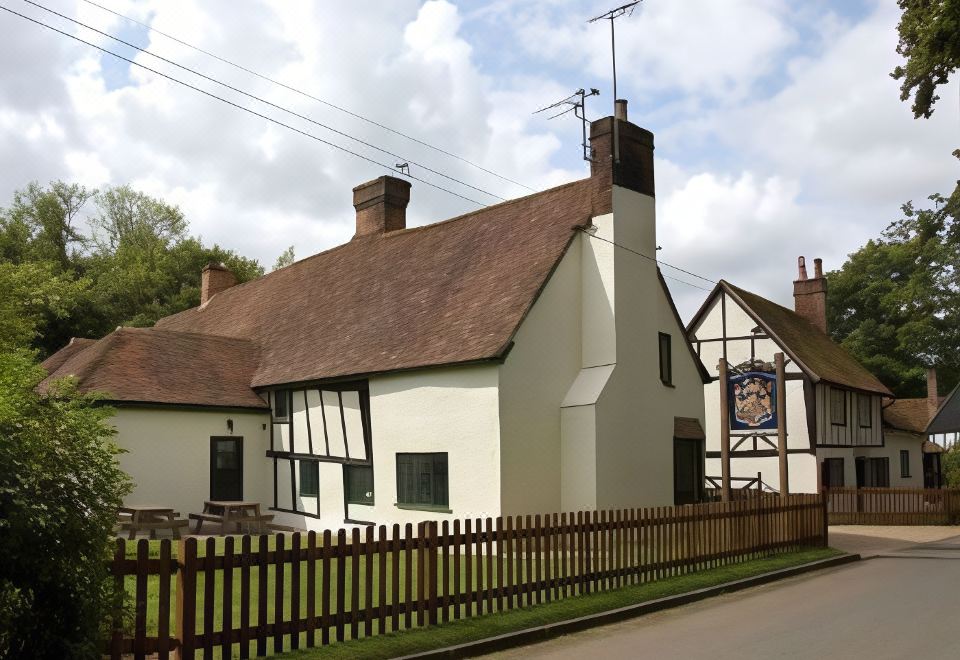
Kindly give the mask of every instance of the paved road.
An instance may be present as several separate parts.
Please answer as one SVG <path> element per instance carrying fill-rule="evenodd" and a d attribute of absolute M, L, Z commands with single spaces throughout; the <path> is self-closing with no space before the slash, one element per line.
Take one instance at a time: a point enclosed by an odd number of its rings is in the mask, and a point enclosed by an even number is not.
<path fill-rule="evenodd" d="M 822 660 L 829 658 L 881 660 L 886 659 L 960 659 L 960 536 L 898 549 L 896 556 L 880 557 L 764 586 L 499 654 L 498 659 L 563 658 L 577 659 L 630 658 L 736 660 L 779 658 Z"/>

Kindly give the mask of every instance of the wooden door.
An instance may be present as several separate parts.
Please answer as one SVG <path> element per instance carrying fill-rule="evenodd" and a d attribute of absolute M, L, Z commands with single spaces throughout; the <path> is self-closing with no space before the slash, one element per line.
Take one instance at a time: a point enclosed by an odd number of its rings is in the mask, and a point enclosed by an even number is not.
<path fill-rule="evenodd" d="M 243 473 L 243 437 L 211 437 L 210 473 L 210 500 L 238 501 L 243 499 L 242 477 Z"/>
<path fill-rule="evenodd" d="M 674 439 L 674 499 L 676 505 L 695 503 L 701 501 L 704 485 L 704 461 L 703 442 L 698 440 L 682 439 Z"/>

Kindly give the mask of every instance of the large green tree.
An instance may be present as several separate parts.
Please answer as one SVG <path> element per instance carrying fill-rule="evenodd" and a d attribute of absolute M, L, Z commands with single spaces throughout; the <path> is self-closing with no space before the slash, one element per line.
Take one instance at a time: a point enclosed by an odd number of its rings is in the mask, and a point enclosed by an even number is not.
<path fill-rule="evenodd" d="M 919 209 L 908 203 L 902 207 L 903 217 L 890 225 L 878 239 L 872 240 L 850 256 L 841 269 L 829 274 L 828 319 L 831 334 L 900 397 L 925 396 L 925 367 L 936 366 L 940 375 L 941 390 L 945 391 L 960 380 L 960 226 L 957 203 L 934 194 L 930 208 Z"/>

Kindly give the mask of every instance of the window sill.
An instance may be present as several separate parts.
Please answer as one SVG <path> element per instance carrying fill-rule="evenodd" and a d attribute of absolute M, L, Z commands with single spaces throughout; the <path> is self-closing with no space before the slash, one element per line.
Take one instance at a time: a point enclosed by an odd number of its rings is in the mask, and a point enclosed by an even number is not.
<path fill-rule="evenodd" d="M 399 509 L 406 510 L 425 511 L 439 513 L 454 513 L 446 506 L 437 506 L 413 504 L 407 504 L 395 503 L 395 507 Z"/>
<path fill-rule="evenodd" d="M 365 506 L 372 507 L 376 504 L 373 502 L 366 502 L 352 501 L 346 500 L 346 504 L 353 506 L 353 505 L 360 506 Z"/>
<path fill-rule="evenodd" d="M 666 387 L 674 389 L 677 387 L 671 382 L 667 382 L 661 381 L 661 384 Z"/>

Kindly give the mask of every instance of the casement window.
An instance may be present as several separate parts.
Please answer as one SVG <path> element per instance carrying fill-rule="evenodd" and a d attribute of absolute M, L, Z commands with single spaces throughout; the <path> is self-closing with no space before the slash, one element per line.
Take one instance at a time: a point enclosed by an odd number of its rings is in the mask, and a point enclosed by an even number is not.
<path fill-rule="evenodd" d="M 448 453 L 398 453 L 396 458 L 397 464 L 397 505 L 418 508 L 438 508 L 445 509 L 449 506 L 448 485 Z"/>
<path fill-rule="evenodd" d="M 288 422 L 290 419 L 290 391 L 283 390 L 273 392 L 273 422 Z"/>
<path fill-rule="evenodd" d="M 863 472 L 863 487 L 889 487 L 889 459 L 886 457 L 877 457 L 864 459 Z"/>
<path fill-rule="evenodd" d="M 347 503 L 353 504 L 374 505 L 374 494 L 373 471 L 372 466 L 362 465 L 344 465 L 344 479 L 346 498 Z"/>
<path fill-rule="evenodd" d="M 319 491 L 319 463 L 315 461 L 299 461 L 299 495 L 305 497 L 318 497 Z"/>
<path fill-rule="evenodd" d="M 872 399 L 871 395 L 862 393 L 858 395 L 857 410 L 859 428 L 872 428 Z"/>
<path fill-rule="evenodd" d="M 840 488 L 844 486 L 844 458 L 827 458 L 823 460 L 822 475 L 822 484 L 824 488 Z"/>
<path fill-rule="evenodd" d="M 671 335 L 664 333 L 658 333 L 659 339 L 659 362 L 660 380 L 666 385 L 672 385 L 672 354 Z"/>
<path fill-rule="evenodd" d="M 910 469 L 909 450 L 900 450 L 899 454 L 900 462 L 900 468 L 901 478 L 906 478 L 910 477 Z"/>
<path fill-rule="evenodd" d="M 846 425 L 846 391 L 835 388 L 830 388 L 830 414 L 831 424 L 836 425 Z"/>

